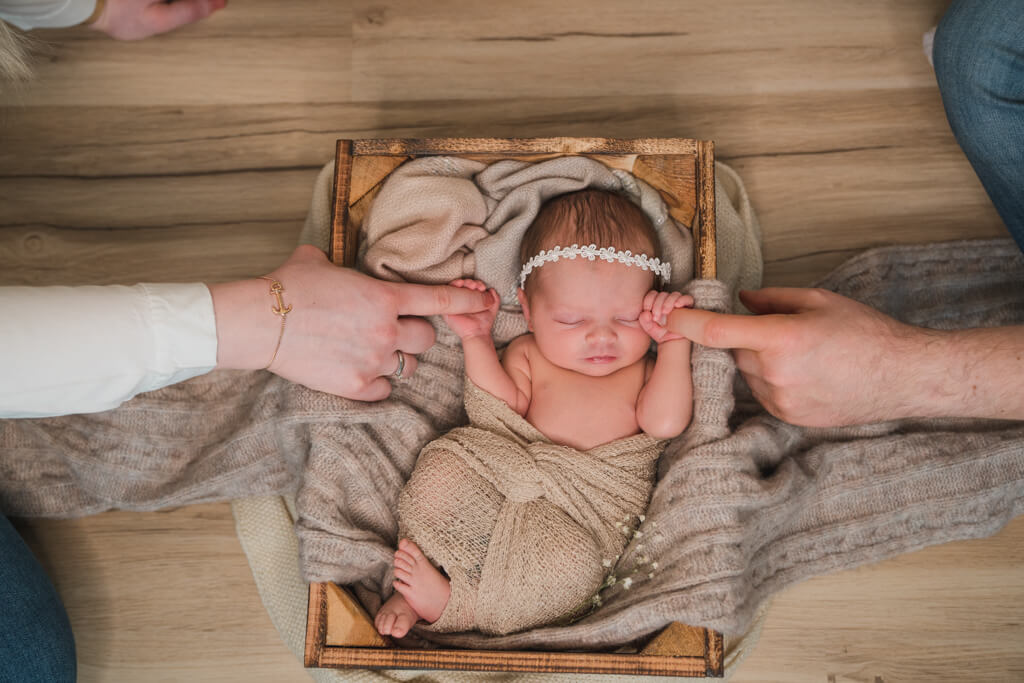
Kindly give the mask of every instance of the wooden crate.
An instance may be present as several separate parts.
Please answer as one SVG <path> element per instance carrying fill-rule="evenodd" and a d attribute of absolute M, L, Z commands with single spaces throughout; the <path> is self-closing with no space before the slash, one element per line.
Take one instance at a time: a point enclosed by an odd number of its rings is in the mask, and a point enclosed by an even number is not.
<path fill-rule="evenodd" d="M 712 142 L 681 139 L 538 138 L 534 139 L 443 139 L 338 140 L 337 147 L 331 244 L 332 261 L 347 266 L 354 266 L 362 223 L 369 206 L 392 171 L 406 161 L 425 155 L 455 155 L 488 163 L 502 159 L 537 161 L 567 155 L 585 155 L 613 168 L 627 170 L 659 191 L 674 218 L 694 232 L 696 278 L 715 278 L 714 152 Z M 634 653 L 601 653 L 427 649 L 404 649 L 377 635 L 370 618 L 349 591 L 328 582 L 310 585 L 305 652 L 306 667 L 450 669 L 485 671 L 585 673 L 711 677 L 723 676 L 723 643 L 721 633 L 673 622 Z"/>

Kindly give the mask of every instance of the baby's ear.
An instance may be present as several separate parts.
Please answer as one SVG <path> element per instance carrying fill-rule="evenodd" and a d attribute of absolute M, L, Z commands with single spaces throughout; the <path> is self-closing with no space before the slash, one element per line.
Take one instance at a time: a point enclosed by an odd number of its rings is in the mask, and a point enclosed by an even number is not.
<path fill-rule="evenodd" d="M 533 331 L 530 313 L 528 298 L 523 288 L 517 288 L 517 298 L 522 310 L 524 316 L 528 325 L 528 330 Z"/>

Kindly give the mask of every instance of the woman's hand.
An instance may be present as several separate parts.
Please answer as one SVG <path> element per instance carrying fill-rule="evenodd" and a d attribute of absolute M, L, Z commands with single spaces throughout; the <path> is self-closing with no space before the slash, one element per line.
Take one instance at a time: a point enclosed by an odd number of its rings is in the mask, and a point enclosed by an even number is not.
<path fill-rule="evenodd" d="M 162 0 L 106 0 L 99 17 L 90 25 L 114 38 L 122 40 L 137 40 L 167 32 L 203 19 L 226 6 L 228 0 L 173 0 L 169 2 Z"/>
<path fill-rule="evenodd" d="M 495 303 L 487 293 L 463 287 L 433 286 L 380 281 L 353 270 L 332 265 L 320 249 L 307 245 L 298 247 L 287 261 L 268 276 L 282 284 L 281 302 L 292 309 L 287 314 L 283 336 L 281 332 L 282 317 L 271 310 L 279 305 L 266 280 L 258 279 L 211 285 L 218 336 L 217 367 L 260 370 L 274 359 L 268 369 L 287 379 L 318 390 L 360 400 L 378 400 L 387 397 L 392 389 L 388 378 L 399 368 L 398 350 L 404 354 L 403 378 L 416 372 L 416 356 L 434 344 L 435 334 L 432 324 L 418 316 L 441 314 L 471 314 L 489 311 Z M 280 347 L 273 353 L 280 337 Z"/>

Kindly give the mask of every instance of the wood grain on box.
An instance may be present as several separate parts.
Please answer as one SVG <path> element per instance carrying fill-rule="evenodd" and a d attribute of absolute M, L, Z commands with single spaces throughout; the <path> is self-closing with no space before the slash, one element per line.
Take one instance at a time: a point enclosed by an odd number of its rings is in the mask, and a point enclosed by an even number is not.
<path fill-rule="evenodd" d="M 712 279 L 716 275 L 714 205 L 714 145 L 710 142 L 676 138 L 615 139 L 601 138 L 553 138 L 509 139 L 440 138 L 424 139 L 338 140 L 337 147 L 331 244 L 333 262 L 349 266 L 355 265 L 361 227 L 367 211 L 389 174 L 407 160 L 424 155 L 455 155 L 489 163 L 506 158 L 534 162 L 566 155 L 585 155 L 613 168 L 627 170 L 656 189 L 666 202 L 674 219 L 694 232 L 696 277 Z M 545 672 L 720 677 L 723 673 L 723 636 L 707 629 L 671 623 L 636 652 L 603 653 L 410 649 L 394 646 L 377 634 L 370 617 L 350 592 L 336 585 L 320 583 L 310 585 L 305 661 L 308 667 L 453 669 L 487 671 Z"/>

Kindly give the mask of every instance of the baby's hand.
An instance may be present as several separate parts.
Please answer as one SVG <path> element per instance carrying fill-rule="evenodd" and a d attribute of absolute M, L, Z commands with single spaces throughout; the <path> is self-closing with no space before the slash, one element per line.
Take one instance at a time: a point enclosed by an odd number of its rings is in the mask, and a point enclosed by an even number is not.
<path fill-rule="evenodd" d="M 500 299 L 493 288 L 488 288 L 482 281 L 471 279 L 459 279 L 450 283 L 451 286 L 464 288 L 482 292 L 488 292 L 490 296 L 487 308 L 477 312 L 465 314 L 444 315 L 443 318 L 450 328 L 462 339 L 475 336 L 489 335 L 500 304 Z"/>
<path fill-rule="evenodd" d="M 643 302 L 643 310 L 639 317 L 640 326 L 655 342 L 661 343 L 685 338 L 684 337 L 667 329 L 665 325 L 669 314 L 676 308 L 691 307 L 694 302 L 693 297 L 676 292 L 660 292 L 652 290 L 645 295 Z"/>

